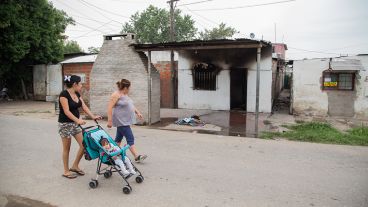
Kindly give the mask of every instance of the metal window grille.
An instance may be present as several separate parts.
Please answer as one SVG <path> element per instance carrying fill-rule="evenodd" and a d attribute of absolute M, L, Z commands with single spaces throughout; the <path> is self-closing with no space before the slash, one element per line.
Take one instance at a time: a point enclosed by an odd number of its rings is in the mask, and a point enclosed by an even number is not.
<path fill-rule="evenodd" d="M 214 66 L 209 64 L 196 64 L 193 69 L 193 82 L 194 84 L 193 89 L 196 90 L 206 90 L 215 91 L 216 89 L 217 78 L 217 74 L 216 70 Z"/>

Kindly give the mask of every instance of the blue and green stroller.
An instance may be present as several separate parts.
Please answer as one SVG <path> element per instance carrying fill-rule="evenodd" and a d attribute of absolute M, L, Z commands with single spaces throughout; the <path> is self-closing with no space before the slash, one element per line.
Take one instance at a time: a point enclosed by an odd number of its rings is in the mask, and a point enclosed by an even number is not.
<path fill-rule="evenodd" d="M 128 194 L 133 190 L 128 181 L 131 176 L 125 177 L 119 169 L 118 165 L 115 164 L 113 157 L 119 155 L 124 156 L 126 155 L 126 151 L 130 146 L 128 145 L 122 148 L 119 147 L 115 142 L 101 126 L 95 121 L 97 125 L 95 126 L 90 126 L 85 128 L 81 127 L 82 129 L 83 137 L 84 155 L 86 160 L 93 160 L 98 159 L 96 174 L 97 174 L 96 179 L 92 179 L 89 183 L 89 186 L 93 189 L 98 187 L 98 179 L 101 174 L 107 179 L 112 176 L 113 172 L 117 172 L 121 176 L 125 182 L 123 189 L 124 194 Z M 117 146 L 121 149 L 116 152 L 108 154 L 105 150 L 100 144 L 100 138 L 107 138 L 110 144 Z M 139 170 L 132 164 L 134 169 L 137 173 L 135 179 L 137 183 L 142 183 L 144 180 L 144 178 Z M 102 164 L 108 165 L 102 168 Z"/>

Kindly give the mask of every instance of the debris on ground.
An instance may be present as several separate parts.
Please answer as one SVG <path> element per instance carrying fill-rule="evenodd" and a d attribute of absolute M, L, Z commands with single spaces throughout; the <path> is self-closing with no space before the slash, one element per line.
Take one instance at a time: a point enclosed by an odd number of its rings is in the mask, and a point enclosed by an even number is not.
<path fill-rule="evenodd" d="M 198 115 L 194 115 L 192 116 L 187 118 L 183 118 L 176 121 L 175 123 L 178 125 L 182 125 L 197 126 L 204 126 L 205 124 L 205 122 L 201 121 L 200 117 Z"/>

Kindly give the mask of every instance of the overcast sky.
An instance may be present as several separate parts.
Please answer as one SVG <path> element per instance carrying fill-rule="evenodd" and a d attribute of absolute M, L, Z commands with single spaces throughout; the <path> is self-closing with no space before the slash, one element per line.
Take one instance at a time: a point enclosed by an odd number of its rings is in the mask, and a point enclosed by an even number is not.
<path fill-rule="evenodd" d="M 288 44 L 287 59 L 295 59 L 337 56 L 344 54 L 368 54 L 368 0 L 298 0 L 256 7 L 246 7 L 244 6 L 256 5 L 284 1 L 282 0 L 215 0 L 184 6 L 178 5 L 203 1 L 205 0 L 179 0 L 177 8 L 190 15 L 196 20 L 196 25 L 199 30 L 214 28 L 218 23 L 223 22 L 239 30 L 237 37 L 249 37 L 249 33 L 254 33 L 257 38 L 275 42 L 275 23 L 276 25 L 276 42 L 282 42 Z M 123 22 L 129 21 L 128 17 L 138 11 L 142 11 L 151 4 L 158 7 L 170 9 L 166 0 L 51 0 L 56 8 L 63 10 L 76 21 L 76 26 L 67 26 L 66 35 L 72 40 L 76 40 L 86 52 L 89 46 L 100 47 L 102 44 L 102 34 L 120 33 Z M 230 7 L 245 7 L 236 9 L 223 9 Z M 223 10 L 207 10 L 219 8 Z"/>

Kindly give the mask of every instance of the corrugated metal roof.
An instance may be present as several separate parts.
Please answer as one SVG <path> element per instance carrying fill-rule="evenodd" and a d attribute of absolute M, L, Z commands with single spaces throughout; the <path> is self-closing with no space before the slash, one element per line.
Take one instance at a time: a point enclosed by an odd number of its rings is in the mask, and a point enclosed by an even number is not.
<path fill-rule="evenodd" d="M 86 55 L 73 58 L 69 59 L 66 60 L 61 62 L 61 64 L 65 64 L 80 63 L 91 63 L 95 62 L 96 58 L 97 58 L 97 54 L 92 54 L 94 55 Z"/>
<path fill-rule="evenodd" d="M 364 68 L 360 60 L 352 59 L 334 58 L 331 62 L 331 66 L 333 70 L 351 70 L 358 71 L 363 69 Z"/>
<path fill-rule="evenodd" d="M 172 42 L 163 43 L 147 44 L 132 44 L 132 46 L 134 46 L 136 50 L 163 50 L 179 48 L 181 49 L 197 47 L 198 48 L 213 47 L 217 47 L 226 46 L 230 47 L 234 46 L 235 47 L 241 45 L 250 45 L 261 44 L 264 46 L 268 46 L 272 45 L 271 42 L 266 41 L 262 40 L 257 40 L 244 38 L 241 38 L 237 39 L 226 39 L 204 40 L 196 40 L 190 41 Z"/>

